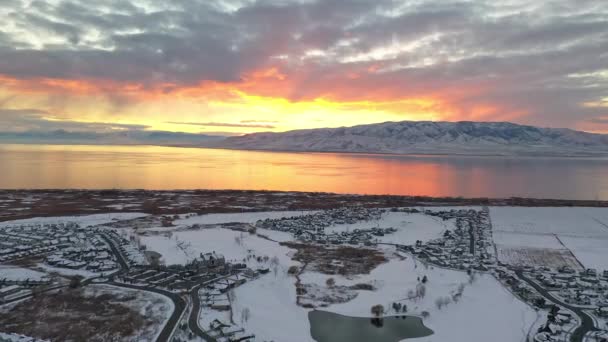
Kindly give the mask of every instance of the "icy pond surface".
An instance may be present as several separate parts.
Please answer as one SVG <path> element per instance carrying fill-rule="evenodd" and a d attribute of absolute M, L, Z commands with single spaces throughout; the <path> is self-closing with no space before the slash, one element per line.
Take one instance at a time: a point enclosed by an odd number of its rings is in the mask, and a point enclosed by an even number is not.
<path fill-rule="evenodd" d="M 397 342 L 404 339 L 424 337 L 433 334 L 433 331 L 426 327 L 419 317 L 409 316 L 387 317 L 379 319 L 360 317 L 352 317 L 324 311 L 315 310 L 310 312 L 308 316 L 310 321 L 312 338 L 318 342 Z"/>

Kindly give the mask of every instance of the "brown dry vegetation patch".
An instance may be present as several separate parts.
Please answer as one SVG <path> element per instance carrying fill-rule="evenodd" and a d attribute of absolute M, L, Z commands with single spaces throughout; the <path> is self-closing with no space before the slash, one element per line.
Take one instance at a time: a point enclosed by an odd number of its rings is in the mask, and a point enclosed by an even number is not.
<path fill-rule="evenodd" d="M 102 294 L 94 296 L 85 296 L 80 290 L 65 290 L 60 293 L 38 296 L 18 304 L 7 312 L 0 312 L 0 325 L 4 332 L 17 333 L 53 341 L 119 341 L 132 335 L 144 327 L 155 323 L 146 320 L 138 313 L 129 307 L 117 303 L 133 299 L 119 294 Z"/>
<path fill-rule="evenodd" d="M 7 265 L 18 266 L 18 267 L 31 268 L 36 267 L 39 262 L 43 261 L 43 257 L 37 256 L 30 256 L 24 258 L 12 260 L 8 262 L 6 262 Z"/>
<path fill-rule="evenodd" d="M 309 265 L 313 270 L 326 274 L 340 274 L 346 276 L 361 274 L 367 274 L 379 265 L 387 261 L 383 253 L 377 250 L 365 248 L 357 248 L 348 246 L 328 247 L 317 245 L 292 242 L 284 242 L 283 245 L 296 250 L 293 259 Z"/>
<path fill-rule="evenodd" d="M 514 198 L 500 199 L 475 198 L 471 199 L 457 198 L 437 198 L 413 196 L 366 195 L 354 195 L 323 193 L 261 191 L 219 190 L 173 191 L 127 190 L 0 190 L 0 199 L 11 200 L 0 205 L 0 221 L 23 219 L 33 217 L 73 215 L 118 212 L 140 212 L 159 215 L 196 212 L 200 214 L 211 213 L 243 212 L 243 207 L 248 207 L 250 211 L 323 209 L 336 208 L 347 206 L 386 207 L 471 205 L 516 206 L 579 206 L 608 207 L 608 201 L 582 201 Z M 129 205 L 122 209 L 117 209 L 114 205 Z"/>

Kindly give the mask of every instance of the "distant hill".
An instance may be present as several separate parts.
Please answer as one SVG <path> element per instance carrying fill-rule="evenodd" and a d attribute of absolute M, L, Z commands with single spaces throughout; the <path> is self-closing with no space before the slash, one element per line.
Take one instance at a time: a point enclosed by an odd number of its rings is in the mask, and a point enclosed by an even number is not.
<path fill-rule="evenodd" d="M 554 155 L 559 156 L 608 155 L 608 135 L 595 134 L 566 129 L 542 128 L 503 122 L 454 122 L 405 121 L 363 125 L 350 127 L 297 130 L 280 133 L 256 133 L 233 137 L 212 143 L 214 147 L 233 149 L 287 151 L 332 152 L 383 153 L 402 154 L 457 154 L 480 155 Z"/>
<path fill-rule="evenodd" d="M 84 132 L 60 130 L 52 131 L 0 132 L 0 143 L 48 144 L 86 144 L 109 145 L 161 145 L 184 146 L 196 146 L 214 141 L 222 140 L 225 136 L 215 136 L 200 134 L 174 132 L 137 130 L 109 132 Z"/>

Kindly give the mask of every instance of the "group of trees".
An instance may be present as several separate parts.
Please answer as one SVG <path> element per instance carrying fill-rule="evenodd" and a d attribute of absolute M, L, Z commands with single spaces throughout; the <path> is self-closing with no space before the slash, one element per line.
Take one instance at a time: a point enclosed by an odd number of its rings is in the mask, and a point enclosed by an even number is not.
<path fill-rule="evenodd" d="M 378 304 L 371 307 L 371 312 L 373 316 L 377 317 L 381 317 L 384 313 L 384 306 L 380 304 Z"/>

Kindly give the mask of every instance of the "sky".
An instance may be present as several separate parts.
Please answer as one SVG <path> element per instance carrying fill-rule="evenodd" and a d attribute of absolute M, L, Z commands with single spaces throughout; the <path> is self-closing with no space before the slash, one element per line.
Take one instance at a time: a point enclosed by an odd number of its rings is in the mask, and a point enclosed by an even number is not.
<path fill-rule="evenodd" d="M 61 130 L 104 132 L 142 130 L 219 134 L 239 134 L 262 131 L 283 131 L 302 128 L 333 127 L 401 120 L 498 121 L 608 133 L 608 3 L 604 0 L 531 1 L 527 0 L 433 1 L 409 0 L 267 0 L 174 0 L 168 1 L 0 0 L 0 131 L 20 132 Z"/>

